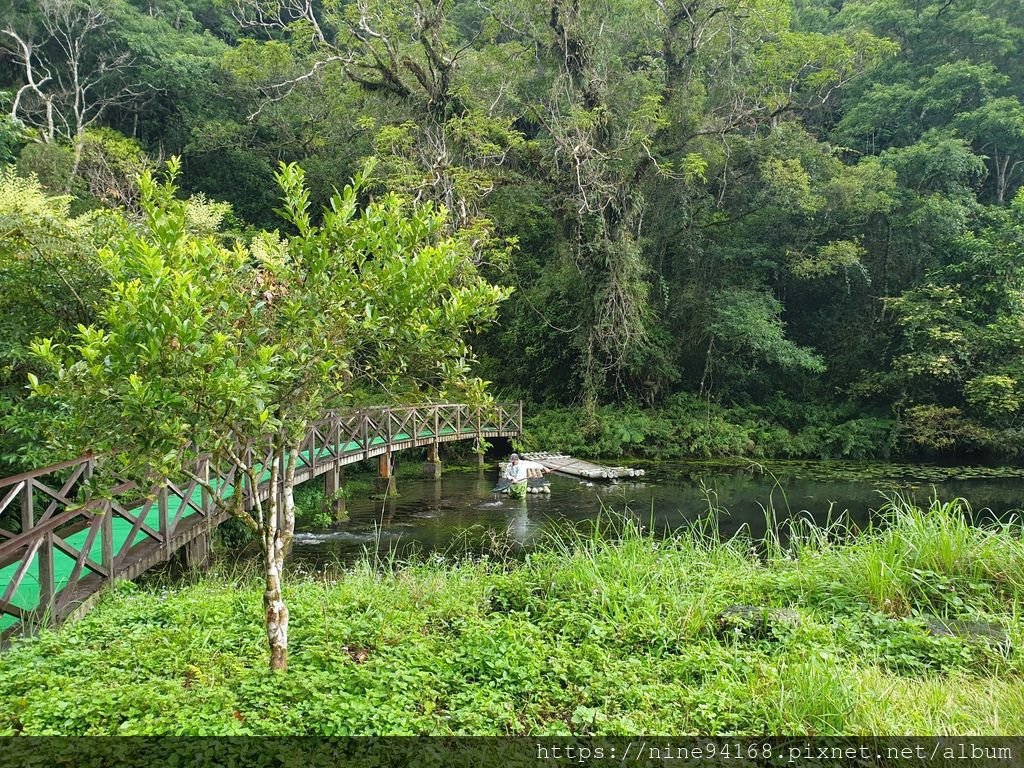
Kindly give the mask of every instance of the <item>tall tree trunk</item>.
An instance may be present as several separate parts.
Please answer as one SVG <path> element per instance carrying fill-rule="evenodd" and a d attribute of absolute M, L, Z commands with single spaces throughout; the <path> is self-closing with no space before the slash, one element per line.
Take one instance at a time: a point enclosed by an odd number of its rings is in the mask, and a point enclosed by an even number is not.
<path fill-rule="evenodd" d="M 84 143 L 85 139 L 83 130 L 74 135 L 73 146 L 73 163 L 67 183 L 66 194 L 71 194 L 75 179 L 78 175 L 84 150 Z"/>
<path fill-rule="evenodd" d="M 550 101 L 552 137 L 561 161 L 556 160 L 573 207 L 567 212 L 574 243 L 576 266 L 594 291 L 580 333 L 583 402 L 586 413 L 595 414 L 600 393 L 610 384 L 621 389 L 638 371 L 637 362 L 648 343 L 649 288 L 639 235 L 643 200 L 640 184 L 648 164 L 625 137 L 622 120 L 608 100 L 600 67 L 600 29 L 587 27 L 582 17 L 580 0 L 551 0 L 549 25 L 554 34 L 553 47 L 560 69 Z M 587 112 L 592 120 L 581 123 L 578 111 Z"/>
<path fill-rule="evenodd" d="M 270 471 L 267 505 L 264 509 L 263 550 L 266 580 L 264 599 L 266 629 L 270 653 L 270 666 L 272 670 L 286 671 L 287 667 L 288 639 L 288 610 L 283 600 L 281 588 L 284 562 L 284 551 L 278 517 L 282 502 L 280 464 L 278 460 L 282 450 L 275 450 Z"/>

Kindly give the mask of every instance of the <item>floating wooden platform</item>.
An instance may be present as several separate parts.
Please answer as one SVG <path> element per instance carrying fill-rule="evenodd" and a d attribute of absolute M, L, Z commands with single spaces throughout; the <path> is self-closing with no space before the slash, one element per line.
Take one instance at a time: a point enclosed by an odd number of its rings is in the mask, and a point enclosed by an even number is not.
<path fill-rule="evenodd" d="M 587 479 L 616 479 L 632 477 L 640 477 L 645 474 L 645 470 L 625 467 L 618 467 L 604 466 L 581 460 L 567 455 L 554 453 L 537 452 L 520 454 L 523 459 L 541 464 L 549 470 Z"/>

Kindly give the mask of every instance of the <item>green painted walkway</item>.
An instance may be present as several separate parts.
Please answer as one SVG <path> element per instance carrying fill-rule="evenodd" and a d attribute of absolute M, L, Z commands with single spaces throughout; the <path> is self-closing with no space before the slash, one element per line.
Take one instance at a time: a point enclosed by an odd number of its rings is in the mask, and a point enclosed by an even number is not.
<path fill-rule="evenodd" d="M 13 606 L 32 612 L 38 607 L 40 594 L 38 556 L 34 556 L 32 564 L 10 601 Z M 129 539 L 134 526 L 132 522 L 115 515 L 112 522 L 115 559 L 133 546 L 150 538 L 141 530 Z M 55 592 L 59 592 L 67 585 L 75 566 L 75 558 L 53 548 Z M 20 560 L 0 570 L 0 597 L 4 594 L 21 564 Z M 90 532 L 88 528 L 63 539 L 74 549 L 80 551 L 87 541 Z M 159 530 L 159 507 L 154 502 L 142 521 L 153 530 Z M 101 535 L 97 534 L 90 548 L 89 558 L 96 563 L 102 563 L 102 548 Z M 350 442 L 341 448 L 342 457 L 363 453 L 365 449 L 360 443 Z M 168 497 L 168 520 L 175 520 L 182 504 L 181 499 Z M 5 614 L 0 616 L 0 632 L 17 623 L 16 617 Z M 369 441 L 368 450 L 386 444 L 386 439 L 378 437 Z M 196 487 L 190 499 L 197 506 L 201 506 L 201 489 Z M 392 436 L 392 443 L 414 439 L 411 435 L 401 433 Z M 436 437 L 450 437 L 456 433 L 451 427 L 439 430 Z M 310 462 L 309 451 L 301 453 L 300 470 Z M 195 510 L 188 507 L 178 524 L 197 514 Z M 228 484 L 223 491 L 223 498 L 230 498 L 235 489 Z M 468 437 L 477 435 L 476 428 L 470 427 L 461 431 Z M 331 451 L 325 447 L 319 454 L 318 459 L 330 457 Z M 418 438 L 424 439 L 436 436 L 431 430 L 419 434 Z M 78 578 L 83 578 L 92 572 L 83 567 Z M 269 478 L 269 470 L 263 473 L 263 479 Z M 499 431 L 493 428 L 484 433 Z"/>

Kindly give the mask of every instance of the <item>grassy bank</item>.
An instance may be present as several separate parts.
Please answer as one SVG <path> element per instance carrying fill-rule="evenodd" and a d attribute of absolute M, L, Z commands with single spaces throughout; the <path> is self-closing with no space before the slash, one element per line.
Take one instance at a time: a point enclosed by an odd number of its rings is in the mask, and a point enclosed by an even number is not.
<path fill-rule="evenodd" d="M 120 585 L 84 620 L 20 643 L 0 659 L 0 733 L 229 733 L 516 733 L 547 734 L 692 733 L 1024 733 L 1024 667 L 1019 652 L 980 636 L 938 637 L 926 631 L 927 616 L 967 619 L 1005 628 L 1013 648 L 1024 642 L 1020 618 L 1024 604 L 1024 546 L 1018 525 L 983 530 L 967 526 L 957 503 L 922 510 L 897 502 L 889 526 L 845 542 L 834 532 L 806 531 L 798 544 L 784 550 L 768 542 L 757 555 L 744 540 L 721 542 L 699 529 L 661 542 L 620 520 L 615 531 L 558 542 L 520 562 L 491 559 L 389 566 L 368 564 L 324 577 L 296 574 L 287 594 L 292 613 L 292 667 L 285 677 L 265 672 L 258 580 L 218 572 L 175 587 Z M 779 620 L 720 619 L 720 611 L 736 604 L 780 608 Z"/>

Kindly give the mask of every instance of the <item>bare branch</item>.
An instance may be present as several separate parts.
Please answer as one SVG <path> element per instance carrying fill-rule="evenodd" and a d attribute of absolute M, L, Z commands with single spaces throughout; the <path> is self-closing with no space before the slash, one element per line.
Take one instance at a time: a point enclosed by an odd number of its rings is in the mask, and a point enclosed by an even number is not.
<path fill-rule="evenodd" d="M 316 77 L 322 70 L 332 63 L 346 61 L 346 57 L 339 55 L 334 55 L 315 62 L 309 70 L 297 76 L 270 86 L 263 94 L 266 100 L 259 105 L 248 117 L 251 122 L 260 115 L 267 104 L 276 103 L 286 98 L 301 84 Z"/>
<path fill-rule="evenodd" d="M 134 61 L 128 53 L 94 54 L 93 39 L 97 31 L 109 25 L 110 21 L 102 4 L 96 1 L 86 5 L 70 0 L 41 0 L 42 25 L 47 37 L 38 44 L 10 27 L 2 29 L 1 35 L 14 43 L 11 51 L 23 74 L 24 85 L 19 88 L 11 107 L 11 116 L 41 130 L 44 141 L 51 143 L 61 139 L 74 142 L 111 107 L 129 103 L 141 93 L 141 85 L 126 85 L 120 82 L 121 74 L 133 67 Z M 48 55 L 41 54 L 49 43 Z"/>

